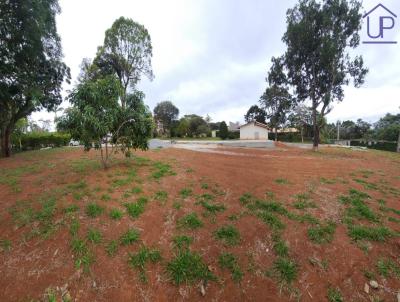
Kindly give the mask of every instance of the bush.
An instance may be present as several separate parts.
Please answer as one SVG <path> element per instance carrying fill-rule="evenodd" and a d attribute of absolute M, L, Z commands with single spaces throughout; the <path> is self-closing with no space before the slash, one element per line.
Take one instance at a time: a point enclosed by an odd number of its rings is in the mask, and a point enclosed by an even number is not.
<path fill-rule="evenodd" d="M 381 141 L 372 141 L 374 140 L 369 141 L 355 140 L 351 140 L 350 143 L 351 146 L 356 146 L 367 147 L 367 148 L 379 150 L 396 152 L 397 146 L 397 142 Z"/>
<path fill-rule="evenodd" d="M 29 133 L 23 134 L 19 137 L 12 137 L 12 144 L 14 148 L 21 151 L 38 149 L 48 147 L 59 147 L 68 145 L 71 138 L 69 134 L 54 132 L 33 132 Z"/>

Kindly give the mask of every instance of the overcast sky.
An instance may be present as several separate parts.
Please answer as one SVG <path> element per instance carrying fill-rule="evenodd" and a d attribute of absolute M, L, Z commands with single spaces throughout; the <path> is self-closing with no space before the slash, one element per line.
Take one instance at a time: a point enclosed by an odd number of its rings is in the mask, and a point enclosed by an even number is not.
<path fill-rule="evenodd" d="M 157 103 L 164 100 L 171 100 L 179 109 L 181 115 L 193 113 L 203 116 L 209 114 L 214 121 L 243 121 L 243 116 L 250 106 L 257 103 L 266 86 L 265 77 L 270 66 L 270 57 L 284 54 L 285 46 L 281 40 L 286 28 L 286 11 L 295 5 L 295 0 L 112 0 L 60 0 L 62 12 L 57 19 L 58 31 L 61 37 L 66 64 L 71 68 L 72 84 L 76 81 L 82 59 L 95 57 L 97 47 L 103 43 L 104 33 L 119 16 L 128 17 L 144 25 L 150 33 L 153 47 L 153 58 L 152 63 L 155 79 L 151 82 L 144 78 L 138 86 L 146 95 L 145 102 L 152 110 Z M 375 121 L 387 112 L 395 113 L 399 112 L 400 100 L 400 44 L 392 45 L 361 45 L 355 52 L 364 56 L 365 62 L 370 71 L 365 84 L 361 89 L 346 88 L 345 99 L 341 104 L 335 104 L 333 111 L 328 116 L 329 121 L 363 118 L 369 121 Z M 380 2 L 387 7 L 398 16 L 395 28 L 384 35 L 400 42 L 400 0 L 364 0 L 364 10 L 368 11 Z M 35 119 L 44 118 L 53 119 L 54 115 L 43 112 L 33 114 Z M 362 39 L 366 39 L 366 23 L 361 33 Z M 66 91 L 73 86 L 64 85 Z M 69 103 L 63 103 L 63 108 L 67 107 Z M 385 13 L 379 9 L 378 15 Z"/>

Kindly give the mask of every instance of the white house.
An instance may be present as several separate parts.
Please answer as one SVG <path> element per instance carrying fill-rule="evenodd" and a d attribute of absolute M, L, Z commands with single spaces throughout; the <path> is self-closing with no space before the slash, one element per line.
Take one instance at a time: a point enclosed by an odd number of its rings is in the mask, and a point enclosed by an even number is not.
<path fill-rule="evenodd" d="M 262 123 L 261 123 L 254 121 L 248 123 L 241 126 L 240 127 L 240 139 L 243 140 L 268 140 L 268 126 Z"/>

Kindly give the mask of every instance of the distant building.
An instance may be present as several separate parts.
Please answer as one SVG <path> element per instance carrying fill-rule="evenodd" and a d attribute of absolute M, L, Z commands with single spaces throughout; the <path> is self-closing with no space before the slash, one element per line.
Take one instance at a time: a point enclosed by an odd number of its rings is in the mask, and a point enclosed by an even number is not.
<path fill-rule="evenodd" d="M 243 140 L 268 140 L 268 126 L 262 123 L 261 123 L 254 121 L 243 125 L 239 127 L 240 133 L 240 139 Z"/>

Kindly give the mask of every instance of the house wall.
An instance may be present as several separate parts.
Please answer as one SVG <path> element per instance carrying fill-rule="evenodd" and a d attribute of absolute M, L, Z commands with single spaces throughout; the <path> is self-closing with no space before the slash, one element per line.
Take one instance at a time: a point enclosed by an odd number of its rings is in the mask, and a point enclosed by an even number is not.
<path fill-rule="evenodd" d="M 253 125 L 255 124 L 250 124 L 248 125 L 242 126 L 240 129 L 240 139 L 243 140 L 257 140 L 255 139 L 262 140 L 268 140 L 268 129 L 261 127 Z M 256 138 L 256 132 L 258 132 L 258 138 Z"/>

